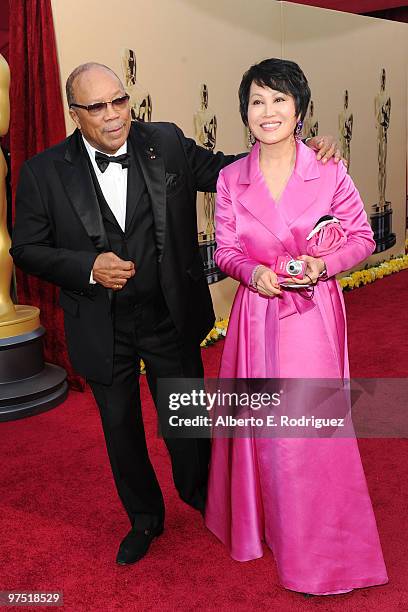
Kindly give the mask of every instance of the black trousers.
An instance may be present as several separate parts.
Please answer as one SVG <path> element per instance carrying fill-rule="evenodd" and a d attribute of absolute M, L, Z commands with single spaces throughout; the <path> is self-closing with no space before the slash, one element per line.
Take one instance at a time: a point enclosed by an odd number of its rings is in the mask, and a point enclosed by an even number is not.
<path fill-rule="evenodd" d="M 203 377 L 203 368 L 199 346 L 186 348 L 173 324 L 163 298 L 159 297 L 150 303 L 123 308 L 117 305 L 114 319 L 115 337 L 113 382 L 109 385 L 89 382 L 100 411 L 107 449 L 117 490 L 131 522 L 142 529 L 154 527 L 163 522 L 165 512 L 162 493 L 147 451 L 141 408 L 139 384 L 139 362 L 141 357 L 145 361 L 148 386 L 156 404 L 157 379 L 169 377 Z M 171 458 L 174 483 L 182 500 L 200 511 L 204 510 L 207 484 L 210 443 L 207 439 L 177 439 L 164 439 Z"/>

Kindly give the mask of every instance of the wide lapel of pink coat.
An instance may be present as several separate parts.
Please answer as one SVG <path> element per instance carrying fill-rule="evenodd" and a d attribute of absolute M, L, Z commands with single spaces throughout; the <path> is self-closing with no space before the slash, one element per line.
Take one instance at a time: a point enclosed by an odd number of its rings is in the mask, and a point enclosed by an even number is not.
<path fill-rule="evenodd" d="M 296 161 L 292 177 L 290 178 L 278 205 L 275 205 L 259 167 L 259 142 L 255 145 L 248 156 L 242 160 L 238 183 L 243 187 L 238 196 L 238 200 L 247 211 L 261 222 L 265 228 L 273 234 L 282 244 L 287 252 L 294 257 L 303 254 L 302 246 L 296 242 L 288 224 L 280 210 L 282 206 L 290 207 L 291 218 L 295 218 L 304 214 L 314 203 L 318 194 L 320 174 L 315 152 L 301 142 L 297 142 Z"/>

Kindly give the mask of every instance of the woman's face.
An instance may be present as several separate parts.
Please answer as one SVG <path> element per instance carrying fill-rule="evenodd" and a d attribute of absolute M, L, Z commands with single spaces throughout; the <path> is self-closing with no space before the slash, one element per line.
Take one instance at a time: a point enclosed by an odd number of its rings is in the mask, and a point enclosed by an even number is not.
<path fill-rule="evenodd" d="M 296 115 L 294 98 L 289 94 L 285 94 L 267 87 L 259 86 L 253 81 L 250 88 L 248 111 L 248 124 L 252 133 L 259 142 L 266 144 L 275 144 L 293 137 L 294 132 L 298 119 Z"/>

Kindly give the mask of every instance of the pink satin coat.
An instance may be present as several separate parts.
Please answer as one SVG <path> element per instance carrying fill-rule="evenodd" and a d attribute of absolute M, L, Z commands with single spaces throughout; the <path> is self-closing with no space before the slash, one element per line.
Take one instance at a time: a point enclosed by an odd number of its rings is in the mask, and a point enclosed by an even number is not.
<path fill-rule="evenodd" d="M 342 163 L 319 163 L 313 151 L 298 142 L 295 168 L 278 203 L 274 203 L 259 167 L 259 145 L 254 146 L 250 154 L 222 170 L 218 181 L 216 220 L 218 248 L 214 257 L 222 271 L 241 282 L 233 303 L 220 371 L 220 378 L 271 378 L 284 377 L 349 378 L 344 301 L 335 275 L 356 265 L 372 253 L 375 243 L 360 196 Z M 289 589 L 318 595 L 388 582 L 374 516 L 355 438 L 331 439 L 303 439 L 218 438 L 213 440 L 206 518 L 206 524 L 228 548 L 233 559 L 244 561 L 262 556 L 262 540 L 273 550 L 281 583 Z M 324 256 L 329 280 L 317 282 L 313 300 L 308 300 L 293 291 L 285 291 L 283 299 L 262 297 L 249 286 L 254 268 L 261 263 L 273 268 L 278 255 L 300 256 L 307 253 L 307 236 L 321 216 L 330 214 L 338 218 L 347 236 L 347 242 L 337 252 Z"/>

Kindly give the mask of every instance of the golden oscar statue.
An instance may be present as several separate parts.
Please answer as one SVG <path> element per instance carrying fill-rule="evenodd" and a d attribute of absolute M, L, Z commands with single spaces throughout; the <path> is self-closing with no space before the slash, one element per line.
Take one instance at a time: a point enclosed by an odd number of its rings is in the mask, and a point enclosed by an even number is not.
<path fill-rule="evenodd" d="M 345 90 L 344 95 L 344 104 L 343 111 L 339 115 L 339 138 L 342 151 L 342 156 L 347 162 L 347 171 L 350 172 L 351 156 L 351 143 L 353 127 L 353 115 L 349 109 L 349 97 L 348 90 Z"/>
<path fill-rule="evenodd" d="M 38 308 L 27 306 L 14 306 L 10 297 L 10 287 L 13 265 L 12 259 L 9 253 L 10 239 L 7 229 L 7 210 L 6 187 L 7 164 L 0 146 L 0 338 L 6 338 L 34 330 L 40 326 Z M 10 85 L 10 73 L 8 65 L 4 57 L 0 53 L 0 138 L 8 132 L 10 117 L 9 89 Z"/>
<path fill-rule="evenodd" d="M 311 99 L 308 110 L 303 123 L 303 129 L 302 133 L 304 138 L 310 138 L 314 137 L 318 135 L 318 121 L 314 115 L 314 103 Z"/>
<path fill-rule="evenodd" d="M 370 215 L 371 223 L 376 243 L 376 248 L 375 253 L 382 252 L 392 247 L 396 242 L 396 235 L 392 231 L 392 216 L 393 212 L 391 202 L 386 200 L 386 183 L 387 175 L 386 170 L 388 141 L 387 134 L 390 125 L 391 103 L 391 99 L 385 90 L 386 78 L 386 71 L 382 67 L 380 79 L 380 92 L 375 96 L 374 107 L 377 135 L 378 171 L 378 186 L 379 198 L 377 203 L 373 205 L 374 213 Z"/>
<path fill-rule="evenodd" d="M 202 84 L 200 91 L 201 102 L 200 109 L 194 114 L 194 125 L 196 141 L 200 145 L 210 151 L 214 151 L 216 143 L 217 121 L 215 114 L 208 108 L 208 89 L 206 84 Z M 214 220 L 215 204 L 215 193 L 204 193 L 204 209 L 206 220 L 206 227 L 203 239 L 210 240 L 214 240 L 215 230 Z"/>
<path fill-rule="evenodd" d="M 9 253 L 10 239 L 7 229 L 7 206 L 6 187 L 7 165 L 0 146 L 0 421 L 6 421 L 33 415 L 48 410 L 62 402 L 66 397 L 68 390 L 65 370 L 57 366 L 44 363 L 42 340 L 45 331 L 39 320 L 40 311 L 37 307 L 13 304 L 10 298 L 10 288 L 13 266 L 13 262 Z M 0 53 L 0 138 L 8 132 L 10 116 L 9 89 L 10 85 L 10 70 L 4 57 Z"/>
<path fill-rule="evenodd" d="M 390 123 L 391 101 L 385 90 L 386 73 L 383 67 L 381 75 L 380 91 L 375 98 L 375 115 L 377 132 L 378 150 L 378 169 L 379 207 L 384 208 L 386 204 L 385 194 L 386 184 L 387 140 L 387 133 Z"/>
<path fill-rule="evenodd" d="M 204 201 L 205 231 L 199 232 L 198 237 L 200 253 L 202 257 L 206 278 L 209 285 L 225 278 L 225 274 L 220 271 L 214 260 L 214 255 L 216 247 L 215 236 L 215 193 L 204 192 L 203 197 Z M 217 125 L 217 120 L 215 115 L 208 105 L 208 88 L 206 84 L 202 84 L 200 90 L 200 108 L 194 115 L 194 126 L 196 142 L 201 146 L 210 151 L 214 151 L 216 145 Z"/>
<path fill-rule="evenodd" d="M 11 243 L 7 228 L 7 207 L 6 186 L 7 164 L 2 150 L 0 146 L 0 321 L 4 321 L 11 318 L 15 318 L 16 312 L 10 296 L 10 288 L 13 266 L 13 262 L 9 252 Z M 10 118 L 9 95 L 10 75 L 8 65 L 4 57 L 0 54 L 0 137 L 4 136 L 8 131 Z"/>
<path fill-rule="evenodd" d="M 152 118 L 152 100 L 150 95 L 137 80 L 136 75 L 136 57 L 135 52 L 131 49 L 124 49 L 122 57 L 122 65 L 125 82 L 125 91 L 129 94 L 130 98 L 131 116 L 134 121 L 150 122 Z"/>

